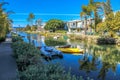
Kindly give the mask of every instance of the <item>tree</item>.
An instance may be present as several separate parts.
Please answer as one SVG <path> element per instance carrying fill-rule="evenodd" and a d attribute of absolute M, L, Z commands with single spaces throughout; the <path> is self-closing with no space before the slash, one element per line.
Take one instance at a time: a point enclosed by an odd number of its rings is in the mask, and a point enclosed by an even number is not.
<path fill-rule="evenodd" d="M 97 24 L 96 33 L 97 31 L 100 35 L 101 34 L 102 37 L 104 34 L 103 35 L 104 31 L 108 31 L 107 30 L 105 22 L 102 22 Z"/>
<path fill-rule="evenodd" d="M 87 20 L 89 15 L 90 17 L 91 13 L 91 9 L 87 6 L 83 5 L 82 8 L 82 12 L 80 14 L 81 17 L 84 17 L 85 21 L 85 28 L 84 31 L 85 29 L 85 33 L 86 35 L 87 27 Z"/>
<path fill-rule="evenodd" d="M 32 31 L 36 31 L 37 30 L 37 26 L 35 25 L 34 24 L 31 28 Z"/>
<path fill-rule="evenodd" d="M 56 19 L 53 19 L 49 20 L 46 24 L 44 28 L 47 30 L 51 30 L 55 31 L 56 30 L 60 30 L 64 29 L 65 24 L 64 23 L 63 21 Z"/>
<path fill-rule="evenodd" d="M 31 26 L 29 25 L 27 25 L 25 29 L 27 31 L 31 31 Z"/>
<path fill-rule="evenodd" d="M 99 13 L 98 15 L 99 11 L 101 13 L 102 8 L 101 4 L 103 3 L 99 2 L 94 2 L 94 0 L 89 0 L 89 2 L 88 7 L 92 9 L 92 12 L 94 16 L 94 28 L 96 33 L 96 25 L 103 20 L 100 19 Z"/>
<path fill-rule="evenodd" d="M 115 18 L 115 26 L 114 24 L 115 28 L 114 29 L 115 31 L 120 30 L 120 21 L 119 23 L 120 19 L 120 11 L 118 11 L 117 13 L 116 11 Z"/>
<path fill-rule="evenodd" d="M 7 17 L 9 16 L 8 13 L 10 12 L 6 12 L 3 10 L 6 10 L 2 7 L 6 4 L 7 4 L 9 3 L 3 1 L 1 2 L 0 3 L 0 39 L 3 38 L 5 38 L 6 35 L 9 31 L 10 26 L 11 28 L 12 20 Z"/>
<path fill-rule="evenodd" d="M 33 24 L 33 20 L 35 17 L 36 16 L 32 13 L 29 13 L 29 15 L 27 19 L 27 21 L 31 23 L 31 27 Z"/>
<path fill-rule="evenodd" d="M 101 28 L 101 31 L 107 31 L 109 33 L 110 37 L 115 37 L 113 36 L 117 33 L 114 33 L 120 29 L 120 21 L 119 23 L 120 19 L 120 12 L 119 11 L 115 13 L 112 12 L 107 15 L 105 21 L 100 23 L 99 24 L 98 26 L 100 31 Z"/>
<path fill-rule="evenodd" d="M 82 12 L 80 14 L 81 17 L 84 17 L 85 20 L 85 34 L 86 34 L 86 30 L 87 30 L 87 19 L 89 15 L 89 17 L 94 16 L 93 20 L 94 19 L 94 29 L 96 33 L 96 25 L 103 20 L 100 17 L 98 14 L 100 12 L 100 10 L 102 10 L 102 7 L 100 2 L 94 2 L 94 0 L 89 0 L 89 4 L 87 6 L 84 6 L 84 5 L 82 6 Z M 92 21 L 91 21 L 91 24 L 90 25 L 92 27 Z M 92 20 L 92 19 L 91 20 Z"/>
<path fill-rule="evenodd" d="M 105 1 L 107 2 L 103 2 L 104 14 L 104 15 L 106 18 L 108 14 L 112 12 L 111 3 L 110 5 L 110 0 Z"/>
<path fill-rule="evenodd" d="M 102 7 L 100 2 L 94 2 L 94 0 L 89 0 L 89 2 L 88 7 L 92 9 L 92 12 L 94 16 L 94 23 L 95 21 L 94 25 L 95 33 L 96 31 L 96 27 L 99 22 L 101 22 L 101 20 L 98 14 L 100 10 L 101 12 L 102 8 Z"/>

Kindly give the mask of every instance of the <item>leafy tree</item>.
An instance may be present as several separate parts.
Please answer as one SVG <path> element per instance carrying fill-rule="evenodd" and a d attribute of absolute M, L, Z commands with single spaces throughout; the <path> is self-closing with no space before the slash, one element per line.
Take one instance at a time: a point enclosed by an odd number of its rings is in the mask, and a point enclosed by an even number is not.
<path fill-rule="evenodd" d="M 27 25 L 25 29 L 26 30 L 31 30 L 31 26 L 29 25 Z"/>
<path fill-rule="evenodd" d="M 109 33 L 110 37 L 114 37 L 116 30 L 117 32 L 120 28 L 120 21 L 119 23 L 120 17 L 120 13 L 118 10 L 118 13 L 117 11 L 115 15 L 113 12 L 112 12 L 108 14 L 104 22 L 98 23 L 100 24 L 96 26 L 98 26 L 98 31 L 102 30 L 100 31 L 104 32 L 102 31 L 107 31 Z"/>
<path fill-rule="evenodd" d="M 102 22 L 97 24 L 96 33 L 97 31 L 100 35 L 101 33 L 101 36 L 105 35 L 103 34 L 105 30 L 106 31 L 107 30 L 105 22 Z"/>
<path fill-rule="evenodd" d="M 49 20 L 46 24 L 44 28 L 47 30 L 54 30 L 52 31 L 64 29 L 64 22 L 60 20 L 56 19 L 53 19 Z"/>
<path fill-rule="evenodd" d="M 115 18 L 115 22 L 114 20 L 115 25 L 114 26 L 116 27 L 113 28 L 115 31 L 120 30 L 120 21 L 119 23 L 120 19 L 120 11 L 118 11 L 117 13 L 116 11 Z"/>
<path fill-rule="evenodd" d="M 31 28 L 32 31 L 36 31 L 37 30 L 37 26 L 35 25 L 34 24 Z"/>

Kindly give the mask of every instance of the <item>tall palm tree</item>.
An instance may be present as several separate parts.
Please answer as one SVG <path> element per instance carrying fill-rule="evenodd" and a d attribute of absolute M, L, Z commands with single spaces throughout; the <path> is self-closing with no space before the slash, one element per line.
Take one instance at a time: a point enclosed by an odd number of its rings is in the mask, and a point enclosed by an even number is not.
<path fill-rule="evenodd" d="M 87 26 L 87 20 L 89 15 L 90 17 L 91 13 L 91 9 L 87 6 L 83 5 L 82 8 L 82 12 L 80 14 L 81 18 L 84 17 L 85 21 L 85 26 L 84 31 L 85 29 L 85 34 L 86 36 Z"/>
<path fill-rule="evenodd" d="M 35 17 L 36 16 L 32 13 L 29 13 L 29 15 L 27 19 L 27 21 L 31 23 L 31 27 L 33 24 L 33 20 Z"/>
<path fill-rule="evenodd" d="M 94 28 L 96 33 L 96 26 L 99 22 L 100 19 L 99 18 L 98 12 L 102 10 L 102 5 L 101 7 L 102 3 L 100 2 L 94 2 L 94 0 L 89 0 L 89 2 L 88 7 L 91 8 L 94 16 L 94 21 L 95 23 Z"/>
<path fill-rule="evenodd" d="M 0 8 L 4 7 L 2 6 L 10 3 L 2 1 L 1 3 L 0 1 Z"/>
<path fill-rule="evenodd" d="M 110 5 L 110 0 L 106 0 L 108 1 L 102 3 L 104 10 L 104 15 L 106 18 L 108 14 L 112 12 L 111 3 Z"/>
<path fill-rule="evenodd" d="M 1 2 L 0 3 L 0 37 L 3 37 L 1 38 L 5 37 L 6 34 L 9 30 L 10 24 L 11 26 L 11 21 L 8 17 L 8 13 L 10 12 L 5 12 L 4 10 L 6 9 L 3 8 L 3 4 L 4 5 L 9 3 L 3 1 Z"/>
<path fill-rule="evenodd" d="M 2 15 L 6 16 L 5 17 L 4 22 L 5 27 L 6 25 L 6 33 L 9 32 L 9 31 L 12 26 L 13 20 L 8 17 L 10 15 L 15 13 L 12 11 L 8 11 Z"/>

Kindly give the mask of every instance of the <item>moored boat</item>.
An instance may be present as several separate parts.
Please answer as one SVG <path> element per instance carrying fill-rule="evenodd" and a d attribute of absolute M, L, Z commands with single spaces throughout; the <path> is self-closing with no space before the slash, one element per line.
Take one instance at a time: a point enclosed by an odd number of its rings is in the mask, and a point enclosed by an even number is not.
<path fill-rule="evenodd" d="M 60 48 L 70 48 L 72 46 L 70 45 L 66 45 L 62 46 L 57 46 Z"/>
<path fill-rule="evenodd" d="M 56 48 L 59 50 L 65 53 L 84 53 L 84 50 L 83 49 L 73 48 Z"/>
<path fill-rule="evenodd" d="M 41 47 L 41 49 L 40 49 L 42 53 L 41 54 L 48 58 L 52 59 L 54 57 L 52 56 L 57 56 L 61 58 L 63 57 L 63 55 L 61 51 L 55 49 L 55 48 L 44 46 L 45 47 Z"/>

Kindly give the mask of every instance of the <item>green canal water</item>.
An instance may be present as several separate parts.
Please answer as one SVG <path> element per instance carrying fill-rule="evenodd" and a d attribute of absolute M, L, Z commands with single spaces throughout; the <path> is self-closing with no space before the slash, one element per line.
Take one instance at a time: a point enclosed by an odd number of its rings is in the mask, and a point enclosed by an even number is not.
<path fill-rule="evenodd" d="M 52 63 L 60 63 L 64 67 L 66 71 L 71 70 L 71 74 L 78 76 L 83 76 L 86 80 L 88 76 L 89 77 L 94 80 L 120 80 L 120 48 L 119 46 L 111 45 L 98 45 L 90 43 L 78 41 L 71 41 L 67 40 L 66 42 L 69 44 L 73 45 L 71 46 L 79 47 L 83 48 L 85 52 L 83 53 L 76 54 L 72 53 L 74 54 L 68 53 L 63 53 L 63 57 L 62 59 L 58 58 L 56 58 L 50 61 Z M 22 35 L 26 42 L 28 42 L 28 41 L 32 43 L 36 46 L 40 46 L 42 41 L 43 43 L 45 39 L 45 38 L 40 35 L 34 34 L 28 34 L 24 33 L 20 33 L 18 34 L 22 34 Z"/>

